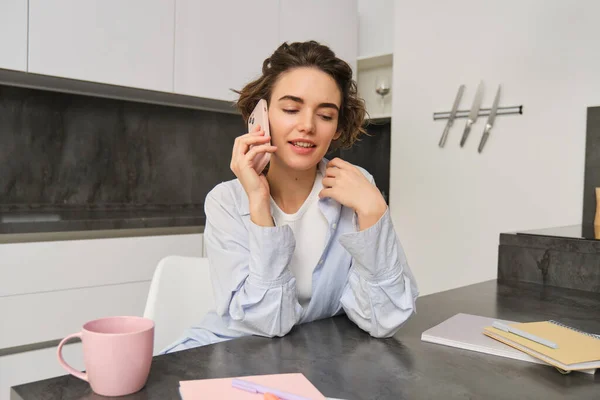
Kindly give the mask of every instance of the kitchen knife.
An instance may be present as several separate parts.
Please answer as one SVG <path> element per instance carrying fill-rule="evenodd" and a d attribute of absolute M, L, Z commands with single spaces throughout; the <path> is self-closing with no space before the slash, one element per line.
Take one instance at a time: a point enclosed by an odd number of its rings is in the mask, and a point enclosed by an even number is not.
<path fill-rule="evenodd" d="M 499 84 L 496 94 L 485 128 L 478 148 L 478 152 L 481 153 L 486 143 L 494 123 L 497 112 L 499 101 L 501 88 Z"/>
<path fill-rule="evenodd" d="M 450 128 L 453 124 L 462 95 L 464 91 L 465 85 L 461 85 L 459 88 L 456 96 L 454 102 L 449 118 L 439 142 L 439 147 L 443 148 L 445 144 Z"/>
<path fill-rule="evenodd" d="M 471 127 L 477 120 L 483 94 L 483 82 L 480 82 L 472 105 L 471 111 L 468 117 L 464 131 L 460 142 L 460 146 L 463 147 L 467 139 L 471 129 Z"/>

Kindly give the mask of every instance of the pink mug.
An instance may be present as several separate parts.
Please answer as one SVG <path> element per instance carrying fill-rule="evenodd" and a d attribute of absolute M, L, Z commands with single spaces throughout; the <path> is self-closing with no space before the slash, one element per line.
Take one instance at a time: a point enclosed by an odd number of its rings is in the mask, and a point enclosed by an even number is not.
<path fill-rule="evenodd" d="M 78 378 L 90 383 L 92 390 L 97 394 L 105 396 L 121 396 L 137 392 L 144 387 L 148 378 L 152 361 L 154 340 L 154 321 L 145 318 L 130 316 L 119 316 L 98 319 L 85 323 L 81 332 L 70 335 L 63 339 L 58 345 L 57 354 L 59 362 L 66 371 Z M 69 340 L 78 337 L 82 340 L 84 360 L 86 372 L 77 371 L 66 363 L 62 355 L 62 348 Z"/>

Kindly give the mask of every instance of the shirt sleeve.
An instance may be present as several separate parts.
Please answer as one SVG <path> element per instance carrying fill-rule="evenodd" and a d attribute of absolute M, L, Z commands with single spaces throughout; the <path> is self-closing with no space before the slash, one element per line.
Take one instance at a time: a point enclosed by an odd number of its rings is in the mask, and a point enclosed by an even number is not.
<path fill-rule="evenodd" d="M 246 333 L 269 337 L 282 336 L 289 332 L 298 321 L 303 309 L 298 302 L 296 292 L 296 281 L 288 266 L 295 248 L 295 240 L 290 226 L 272 227 L 262 227 L 250 222 L 248 229 L 234 203 L 231 189 L 223 185 L 219 185 L 208 194 L 205 203 L 206 224 L 204 234 L 204 241 L 209 262 L 217 315 L 230 317 L 228 328 Z"/>
<path fill-rule="evenodd" d="M 341 245 L 352 255 L 352 262 L 348 282 L 341 298 L 341 304 L 348 317 L 360 327 L 374 337 L 389 337 L 394 335 L 400 327 L 416 310 L 415 304 L 418 296 L 418 290 L 415 279 L 407 262 L 405 254 L 395 232 L 388 208 L 380 220 L 368 229 L 342 235 L 339 240 Z"/>

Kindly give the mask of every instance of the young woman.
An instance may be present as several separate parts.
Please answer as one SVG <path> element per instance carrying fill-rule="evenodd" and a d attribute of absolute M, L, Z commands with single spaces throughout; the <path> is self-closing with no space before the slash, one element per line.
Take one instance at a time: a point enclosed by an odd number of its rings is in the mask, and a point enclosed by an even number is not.
<path fill-rule="evenodd" d="M 205 204 L 206 220 L 204 238 L 210 265 L 216 310 L 208 314 L 200 324 L 188 330 L 184 337 L 164 351 L 171 352 L 248 335 L 284 336 L 296 325 L 344 313 L 362 329 L 375 337 L 390 337 L 413 314 L 418 293 L 416 283 L 394 230 L 387 205 L 368 171 L 337 158 L 330 161 L 323 158 L 332 146 L 350 147 L 364 131 L 362 127 L 365 114 L 364 102 L 358 98 L 351 68 L 327 47 L 313 42 L 283 44 L 263 63 L 262 76 L 242 89 L 237 104 L 245 121 L 261 98 L 267 100 L 271 137 L 266 137 L 260 127 L 235 139 L 230 166 L 237 179 L 219 184 L 207 196 Z M 268 171 L 259 175 L 251 165 L 255 156 L 271 153 Z"/>

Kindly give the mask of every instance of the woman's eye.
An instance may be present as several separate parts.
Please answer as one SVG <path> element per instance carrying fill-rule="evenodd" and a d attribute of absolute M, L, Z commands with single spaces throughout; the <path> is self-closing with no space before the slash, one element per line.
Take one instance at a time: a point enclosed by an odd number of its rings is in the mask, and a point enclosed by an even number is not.
<path fill-rule="evenodd" d="M 293 114 L 298 112 L 298 110 L 292 109 L 285 109 L 282 111 L 286 112 L 284 113 Z"/>
<path fill-rule="evenodd" d="M 334 118 L 333 117 L 326 115 L 320 115 L 321 118 L 326 121 L 330 121 Z"/>

